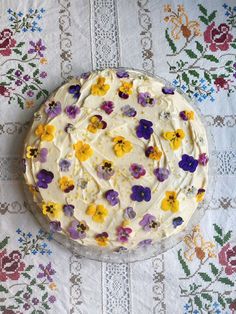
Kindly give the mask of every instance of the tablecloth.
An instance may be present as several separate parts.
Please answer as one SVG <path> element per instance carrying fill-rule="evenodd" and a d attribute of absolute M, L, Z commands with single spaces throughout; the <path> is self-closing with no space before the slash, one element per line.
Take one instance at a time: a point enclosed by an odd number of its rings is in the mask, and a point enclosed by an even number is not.
<path fill-rule="evenodd" d="M 197 1 L 133 0 L 46 0 L 5 0 L 0 2 L 0 214 L 0 311 L 5 314 L 16 313 L 80 313 L 87 314 L 102 313 L 106 314 L 173 313 L 236 313 L 236 227 L 236 117 L 235 113 L 236 77 L 236 3 L 232 0 Z M 214 155 L 217 161 L 215 192 L 208 209 L 198 225 L 176 247 L 154 258 L 142 262 L 115 264 L 92 261 L 73 254 L 58 244 L 42 231 L 28 209 L 28 203 L 22 188 L 21 165 L 22 144 L 34 112 L 53 90 L 70 77 L 92 69 L 120 66 L 132 67 L 145 70 L 166 78 L 194 99 L 205 118 L 215 141 Z"/>

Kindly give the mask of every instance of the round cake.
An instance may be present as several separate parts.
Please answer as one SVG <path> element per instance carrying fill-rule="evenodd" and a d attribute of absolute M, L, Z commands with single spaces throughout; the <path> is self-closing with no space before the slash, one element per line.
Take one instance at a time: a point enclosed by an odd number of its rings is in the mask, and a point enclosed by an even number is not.
<path fill-rule="evenodd" d="M 24 145 L 24 168 L 26 182 L 38 206 L 38 210 L 46 219 L 52 232 L 58 232 L 70 239 L 88 247 L 98 247 L 109 250 L 125 250 L 152 244 L 183 230 L 203 199 L 208 179 L 208 146 L 205 128 L 197 114 L 184 96 L 158 79 L 135 70 L 113 69 L 107 69 L 83 74 L 79 78 L 74 78 L 59 88 L 34 115 L 33 123 Z"/>

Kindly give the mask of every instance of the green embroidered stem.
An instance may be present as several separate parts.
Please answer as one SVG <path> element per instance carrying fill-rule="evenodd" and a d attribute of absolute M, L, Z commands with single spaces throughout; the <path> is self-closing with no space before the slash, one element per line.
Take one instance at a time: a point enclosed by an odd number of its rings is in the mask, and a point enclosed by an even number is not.
<path fill-rule="evenodd" d="M 170 57 L 172 56 L 176 56 L 180 54 L 188 45 L 196 36 L 194 34 L 190 39 L 186 39 L 186 41 L 182 48 L 181 48 L 176 52 L 172 54 L 167 54 L 166 56 Z"/>
<path fill-rule="evenodd" d="M 36 53 L 33 57 L 27 60 L 24 60 L 13 58 L 5 60 L 1 65 L 0 63 L 0 67 L 4 65 L 6 63 L 10 61 L 15 61 L 23 63 L 27 63 L 33 60 L 38 60 L 41 58 L 37 58 L 36 59 L 37 55 Z"/>
<path fill-rule="evenodd" d="M 195 276 L 201 268 L 209 259 L 209 258 L 208 256 L 204 262 L 200 262 L 199 266 L 198 267 L 194 273 L 193 274 L 186 277 L 180 277 L 179 280 L 184 280 L 189 279 Z"/>

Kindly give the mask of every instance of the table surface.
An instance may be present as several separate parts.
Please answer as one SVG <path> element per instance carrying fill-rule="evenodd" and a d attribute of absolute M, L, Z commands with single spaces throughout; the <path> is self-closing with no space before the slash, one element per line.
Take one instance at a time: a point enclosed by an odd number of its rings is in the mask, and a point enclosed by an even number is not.
<path fill-rule="evenodd" d="M 235 113 L 236 75 L 236 1 L 185 1 L 181 2 L 156 0 L 78 0 L 24 1 L 8 0 L 1 3 L 0 24 L 0 202 L 0 311 L 6 314 L 15 313 L 102 313 L 106 314 L 141 313 L 233 313 L 236 308 L 236 227 L 236 117 Z M 217 159 L 216 190 L 209 207 L 201 221 L 181 243 L 166 253 L 146 261 L 129 264 L 115 264 L 95 262 L 76 256 L 56 243 L 40 230 L 39 226 L 28 210 L 28 205 L 24 195 L 20 172 L 22 144 L 34 112 L 53 90 L 69 77 L 91 69 L 119 66 L 132 67 L 145 70 L 164 77 L 180 88 L 196 101 L 215 139 L 215 149 L 213 153 Z"/>

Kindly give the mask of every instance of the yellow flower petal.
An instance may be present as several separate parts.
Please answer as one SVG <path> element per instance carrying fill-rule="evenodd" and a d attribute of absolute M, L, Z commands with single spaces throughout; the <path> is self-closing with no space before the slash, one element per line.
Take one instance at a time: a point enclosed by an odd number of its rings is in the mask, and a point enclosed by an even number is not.
<path fill-rule="evenodd" d="M 93 203 L 89 205 L 86 211 L 86 214 L 92 216 L 95 214 L 96 210 L 96 204 Z"/>
<path fill-rule="evenodd" d="M 43 203 L 42 207 L 42 211 L 44 215 L 46 215 L 52 220 L 59 219 L 61 217 L 62 213 L 62 208 L 61 204 L 56 203 L 52 202 L 46 202 L 48 203 Z"/>
<path fill-rule="evenodd" d="M 75 151 L 75 155 L 77 159 L 81 161 L 85 161 L 90 158 L 93 155 L 93 151 L 89 144 L 87 144 L 82 141 L 78 141 L 77 143 L 73 145 L 73 147 Z"/>

